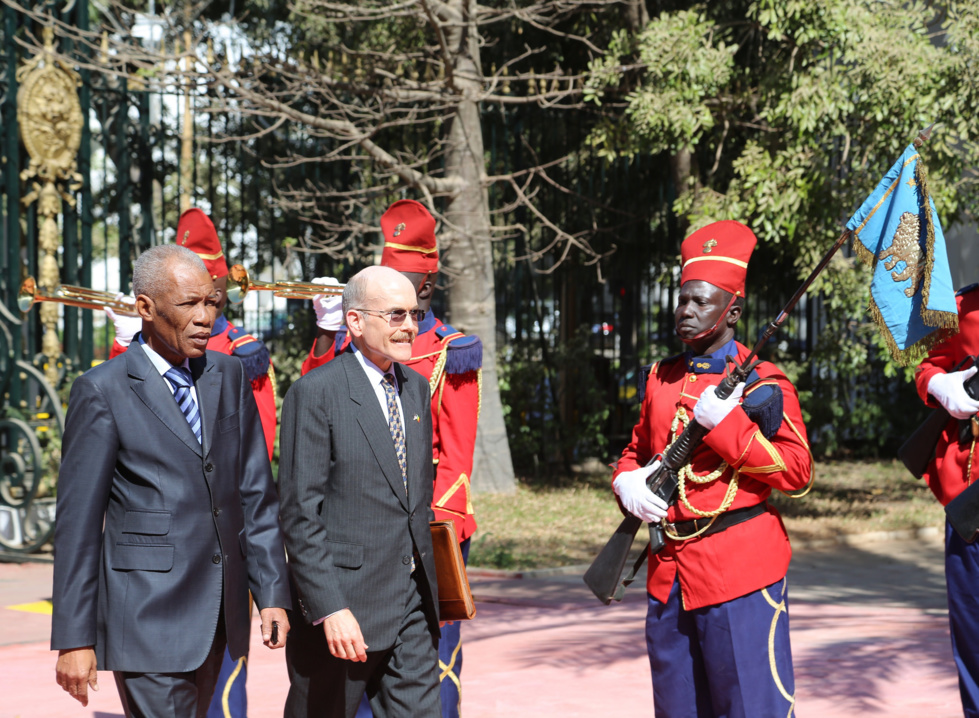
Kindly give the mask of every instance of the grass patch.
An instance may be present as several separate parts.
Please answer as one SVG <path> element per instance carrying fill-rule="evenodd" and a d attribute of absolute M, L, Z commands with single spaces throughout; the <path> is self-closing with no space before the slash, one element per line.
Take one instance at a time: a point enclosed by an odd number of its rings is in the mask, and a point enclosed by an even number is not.
<path fill-rule="evenodd" d="M 806 540 L 828 539 L 839 533 L 847 534 L 908 529 L 944 525 L 944 511 L 924 482 L 913 477 L 899 461 L 833 462 L 817 463 L 816 482 L 811 493 L 795 501 L 775 492 L 771 501 L 781 513 L 791 538 Z"/>
<path fill-rule="evenodd" d="M 522 479 L 514 495 L 482 494 L 474 497 L 479 528 L 472 541 L 469 562 L 471 566 L 512 570 L 551 567 L 590 563 L 623 518 L 611 492 L 610 474 L 566 478 L 554 485 Z M 782 514 L 791 537 L 797 540 L 829 539 L 834 535 L 942 526 L 945 513 L 923 482 L 913 478 L 898 461 L 872 461 L 864 462 L 823 462 L 816 465 L 816 481 L 811 493 L 800 499 L 790 499 L 775 491 L 771 500 Z M 634 552 L 646 543 L 645 531 L 639 531 Z"/>

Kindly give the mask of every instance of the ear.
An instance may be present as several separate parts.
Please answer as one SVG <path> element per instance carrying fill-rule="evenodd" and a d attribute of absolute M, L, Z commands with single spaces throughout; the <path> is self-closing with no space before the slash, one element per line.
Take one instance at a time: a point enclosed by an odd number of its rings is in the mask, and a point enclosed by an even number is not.
<path fill-rule="evenodd" d="M 139 294 L 135 300 L 135 308 L 140 317 L 146 321 L 153 321 L 155 314 L 155 304 L 151 298 L 143 294 Z"/>
<path fill-rule="evenodd" d="M 349 332 L 355 337 L 361 337 L 364 332 L 364 323 L 365 317 L 362 313 L 350 308 L 345 315 L 345 322 Z"/>
<path fill-rule="evenodd" d="M 432 296 L 435 289 L 435 283 L 436 273 L 428 273 L 420 284 L 416 291 L 416 294 L 419 299 L 426 299 Z"/>
<path fill-rule="evenodd" d="M 735 304 L 730 309 L 726 318 L 726 324 L 731 327 L 735 326 L 741 318 L 742 312 L 742 307 Z"/>

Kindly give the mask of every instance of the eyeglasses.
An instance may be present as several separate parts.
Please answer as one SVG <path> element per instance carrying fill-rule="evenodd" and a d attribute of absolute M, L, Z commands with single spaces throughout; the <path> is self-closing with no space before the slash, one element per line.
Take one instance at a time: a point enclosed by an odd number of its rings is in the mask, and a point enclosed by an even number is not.
<path fill-rule="evenodd" d="M 417 326 L 425 317 L 426 311 L 419 309 L 407 310 L 403 309 L 387 310 L 376 310 L 359 308 L 355 310 L 362 312 L 379 316 L 386 317 L 390 326 L 399 326 L 405 322 L 406 318 L 410 315 L 413 321 Z"/>

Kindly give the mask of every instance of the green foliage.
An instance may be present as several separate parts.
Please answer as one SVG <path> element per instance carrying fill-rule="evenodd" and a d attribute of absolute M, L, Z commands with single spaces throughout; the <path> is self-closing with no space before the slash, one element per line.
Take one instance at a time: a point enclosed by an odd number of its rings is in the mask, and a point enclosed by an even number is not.
<path fill-rule="evenodd" d="M 605 455 L 608 444 L 605 427 L 611 412 L 606 390 L 600 383 L 593 365 L 595 354 L 589 345 L 590 333 L 587 328 L 580 328 L 569 342 L 545 349 L 531 341 L 513 345 L 502 351 L 498 362 L 501 396 L 511 453 L 515 467 L 535 471 L 566 470 L 573 460 Z"/>
<path fill-rule="evenodd" d="M 715 118 L 705 101 L 721 91 L 730 80 L 736 46 L 712 41 L 713 27 L 702 13 L 695 11 L 683 11 L 662 17 L 661 22 L 651 23 L 633 39 L 624 30 L 614 34 L 606 55 L 592 62 L 590 66 L 591 77 L 586 85 L 585 98 L 600 104 L 602 90 L 617 85 L 625 56 L 633 54 L 644 69 L 643 81 L 626 95 L 625 116 L 630 123 L 631 137 L 642 143 L 644 150 L 655 152 L 689 146 L 715 125 Z M 625 152 L 639 148 L 625 144 Z M 608 126 L 602 126 L 596 132 L 608 131 Z M 602 146 L 596 138 L 592 143 Z"/>

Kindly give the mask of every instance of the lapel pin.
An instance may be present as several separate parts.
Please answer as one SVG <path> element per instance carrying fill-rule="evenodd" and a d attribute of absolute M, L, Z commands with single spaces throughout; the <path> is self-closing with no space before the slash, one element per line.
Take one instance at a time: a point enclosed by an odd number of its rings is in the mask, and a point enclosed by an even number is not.
<path fill-rule="evenodd" d="M 420 422 L 420 420 L 419 415 L 415 414 L 413 417 L 413 421 L 421 423 Z"/>

